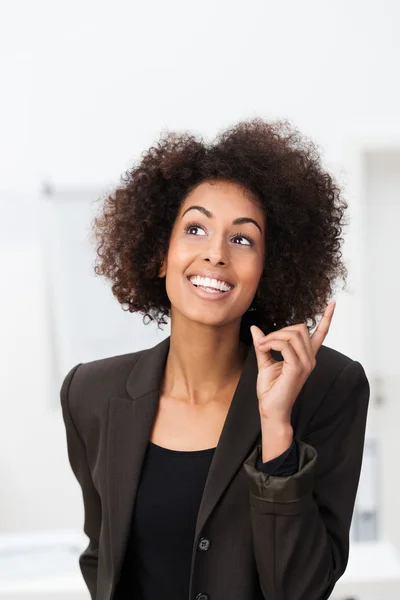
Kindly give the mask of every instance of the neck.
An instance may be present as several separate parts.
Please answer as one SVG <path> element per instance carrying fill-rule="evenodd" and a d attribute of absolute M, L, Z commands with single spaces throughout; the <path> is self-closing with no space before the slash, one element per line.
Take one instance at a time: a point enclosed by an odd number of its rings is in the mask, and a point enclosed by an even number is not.
<path fill-rule="evenodd" d="M 185 336 L 171 322 L 170 346 L 166 364 L 162 388 L 162 394 L 172 399 L 198 406 L 212 403 L 225 402 L 232 397 L 233 390 L 237 387 L 247 355 L 249 347 L 239 340 L 239 334 L 238 330 L 209 327 L 204 327 L 197 324 L 185 329 Z"/>

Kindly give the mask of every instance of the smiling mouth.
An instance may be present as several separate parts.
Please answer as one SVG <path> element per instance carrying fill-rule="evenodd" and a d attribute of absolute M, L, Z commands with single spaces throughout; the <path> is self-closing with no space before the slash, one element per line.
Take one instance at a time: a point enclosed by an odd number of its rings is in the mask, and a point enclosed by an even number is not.
<path fill-rule="evenodd" d="M 198 289 L 205 291 L 206 293 L 220 295 L 226 294 L 232 290 L 234 286 L 233 286 L 228 290 L 224 291 L 217 288 L 207 287 L 199 285 L 197 285 L 191 282 L 189 276 L 187 279 L 192 286 Z"/>

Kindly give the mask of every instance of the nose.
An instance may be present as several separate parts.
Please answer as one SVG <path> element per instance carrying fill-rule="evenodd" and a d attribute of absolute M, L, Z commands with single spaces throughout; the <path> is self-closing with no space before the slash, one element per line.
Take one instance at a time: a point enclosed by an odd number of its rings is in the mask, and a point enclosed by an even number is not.
<path fill-rule="evenodd" d="M 222 260 L 215 260 L 208 258 L 204 259 L 208 262 L 210 262 L 214 265 L 225 265 L 225 262 Z"/>
<path fill-rule="evenodd" d="M 224 246 L 223 240 L 217 240 L 215 239 L 211 241 L 211 239 L 205 254 L 205 260 L 212 263 L 214 265 L 222 265 L 227 264 L 228 260 L 226 254 L 227 252 Z"/>

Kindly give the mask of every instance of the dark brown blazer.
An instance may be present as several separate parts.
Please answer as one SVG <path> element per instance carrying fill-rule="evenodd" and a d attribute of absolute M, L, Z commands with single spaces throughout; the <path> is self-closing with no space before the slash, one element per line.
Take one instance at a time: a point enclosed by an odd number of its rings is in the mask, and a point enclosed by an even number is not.
<path fill-rule="evenodd" d="M 292 424 L 299 449 L 299 471 L 290 477 L 271 476 L 256 469 L 255 464 L 261 449 L 261 428 L 256 391 L 257 363 L 253 344 L 250 349 L 212 461 L 198 514 L 192 554 L 189 600 L 326 600 L 330 595 L 336 582 L 346 570 L 349 550 L 349 533 L 361 468 L 370 388 L 362 365 L 339 352 L 323 345 L 316 355 L 316 366 L 297 397 L 292 414 Z M 79 364 L 72 368 L 63 381 L 60 394 L 70 464 L 82 490 L 84 509 L 84 530 L 90 542 L 78 560 L 82 574 L 93 600 L 117 600 L 116 589 L 124 558 L 141 467 L 158 405 L 160 383 L 169 350 L 170 336 L 149 349 Z M 207 552 L 198 543 L 202 537 L 212 541 Z"/>

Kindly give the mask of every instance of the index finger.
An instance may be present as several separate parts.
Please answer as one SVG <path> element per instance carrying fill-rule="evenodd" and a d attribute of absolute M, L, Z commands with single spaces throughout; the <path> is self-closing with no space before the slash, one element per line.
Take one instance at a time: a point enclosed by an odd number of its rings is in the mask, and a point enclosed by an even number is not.
<path fill-rule="evenodd" d="M 334 311 L 336 305 L 336 301 L 330 302 L 325 310 L 324 314 L 316 329 L 310 338 L 313 351 L 315 356 L 327 335 L 328 334 Z"/>

